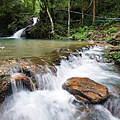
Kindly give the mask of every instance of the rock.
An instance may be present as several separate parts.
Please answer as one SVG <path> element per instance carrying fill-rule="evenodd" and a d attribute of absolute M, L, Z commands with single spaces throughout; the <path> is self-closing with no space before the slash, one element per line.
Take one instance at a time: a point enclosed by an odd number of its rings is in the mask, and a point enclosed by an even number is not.
<path fill-rule="evenodd" d="M 110 44 L 117 45 L 120 43 L 120 31 L 117 32 L 117 34 L 116 32 L 112 38 L 112 41 L 110 41 Z"/>
<path fill-rule="evenodd" d="M 114 47 L 109 50 L 109 52 L 116 52 L 120 51 L 120 47 L 118 46 L 119 47 Z"/>
<path fill-rule="evenodd" d="M 5 94 L 7 90 L 11 87 L 11 83 L 14 84 L 13 80 L 14 82 L 14 80 L 18 83 L 23 82 L 21 83 L 25 84 L 26 87 L 31 91 L 33 91 L 33 88 L 32 87 L 30 78 L 29 78 L 26 76 L 20 73 L 15 73 L 14 76 L 13 74 L 11 78 L 10 75 L 6 74 L 8 75 L 0 76 L 0 103 L 2 103 L 3 102 L 5 98 Z"/>
<path fill-rule="evenodd" d="M 110 91 L 110 95 L 111 94 L 109 98 L 108 97 L 107 102 L 106 100 L 103 104 L 103 106 L 109 110 L 113 116 L 120 118 L 120 106 L 119 102 L 120 104 L 120 99 L 119 94 L 120 96 L 120 91 L 119 86 L 113 86 L 115 87 L 111 90 L 113 91 Z"/>
<path fill-rule="evenodd" d="M 0 61 L 0 69 L 1 67 L 0 72 L 0 102 L 1 104 L 4 100 L 7 89 L 8 91 L 10 87 L 11 89 L 11 85 L 12 81 L 14 85 L 14 81 L 16 81 L 16 83 L 20 83 L 21 82 L 31 91 L 35 90 L 36 85 L 38 85 L 39 84 L 36 79 L 33 79 L 37 74 L 41 76 L 42 77 L 47 74 L 51 74 L 55 76 L 57 76 L 57 71 L 56 67 L 52 64 L 51 64 L 40 58 L 35 57 L 31 58 L 19 59 L 11 60 L 7 59 Z M 44 85 L 48 86 L 48 84 L 41 84 L 41 86 Z M 52 84 L 52 81 L 51 82 Z"/>
<path fill-rule="evenodd" d="M 94 44 L 94 41 L 92 40 L 90 40 L 86 43 L 90 44 Z"/>
<path fill-rule="evenodd" d="M 2 103 L 4 101 L 5 97 L 5 93 L 6 91 L 9 87 L 11 85 L 10 76 L 7 75 L 6 77 L 4 73 L 4 76 L 0 76 L 0 103 Z"/>
<path fill-rule="evenodd" d="M 67 38 L 69 39 L 67 40 L 73 40 L 73 37 L 71 36 Z"/>
<path fill-rule="evenodd" d="M 117 34 L 116 32 L 112 38 L 113 39 L 118 40 L 116 41 L 120 41 L 120 31 L 117 32 Z"/>
<path fill-rule="evenodd" d="M 27 26 L 25 30 L 25 34 L 28 39 L 29 37 L 29 32 L 32 30 L 33 26 L 32 24 L 31 24 Z"/>
<path fill-rule="evenodd" d="M 12 80 L 10 81 L 14 83 L 13 84 L 15 83 L 13 82 L 14 80 L 18 83 L 23 82 L 27 88 L 31 91 L 35 90 L 33 89 L 32 88 L 31 79 L 28 77 L 20 73 L 16 73 L 13 75 L 12 76 L 10 79 Z"/>
<path fill-rule="evenodd" d="M 62 88 L 66 90 L 75 96 L 78 100 L 82 100 L 87 103 L 91 103 L 95 104 L 97 103 L 101 103 L 107 99 L 110 95 L 107 88 L 104 86 L 99 84 L 88 78 L 81 78 L 77 77 L 73 77 L 68 79 L 67 80 L 62 86 Z"/>

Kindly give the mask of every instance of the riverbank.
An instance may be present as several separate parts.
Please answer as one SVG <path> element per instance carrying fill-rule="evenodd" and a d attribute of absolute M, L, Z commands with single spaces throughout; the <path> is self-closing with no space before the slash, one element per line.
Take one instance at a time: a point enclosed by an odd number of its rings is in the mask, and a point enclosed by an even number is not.
<path fill-rule="evenodd" d="M 113 60 L 116 65 L 120 65 L 120 23 L 118 22 L 111 21 L 113 22 L 109 22 L 96 26 L 98 25 L 92 25 L 88 27 L 89 26 L 80 27 L 76 29 L 71 29 L 71 37 L 64 37 L 57 35 L 55 35 L 55 38 L 65 39 L 77 41 L 81 42 L 83 41 L 87 42 L 91 44 L 101 43 L 102 44 L 111 44 L 108 51 L 105 55 L 108 59 L 109 59 L 111 60 L 107 62 L 109 62 Z"/>

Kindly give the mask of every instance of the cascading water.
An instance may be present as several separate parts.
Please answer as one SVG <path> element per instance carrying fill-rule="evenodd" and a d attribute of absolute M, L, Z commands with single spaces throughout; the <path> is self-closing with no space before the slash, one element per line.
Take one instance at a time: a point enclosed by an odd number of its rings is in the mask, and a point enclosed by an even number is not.
<path fill-rule="evenodd" d="M 26 28 L 23 28 L 21 29 L 12 35 L 10 38 L 20 38 L 21 36 L 21 35 Z"/>
<path fill-rule="evenodd" d="M 26 27 L 21 29 L 15 33 L 10 37 L 8 38 L 20 38 L 23 32 L 25 31 Z M 37 19 L 37 17 L 33 17 L 33 27 L 37 22 L 38 17 Z"/>
<path fill-rule="evenodd" d="M 37 22 L 38 17 L 33 17 L 33 24 L 34 26 Z"/>
<path fill-rule="evenodd" d="M 47 74 L 41 77 L 40 75 L 36 75 L 37 82 L 38 80 L 39 82 L 39 88 L 41 87 L 40 84 L 41 80 L 46 86 L 46 82 L 50 84 L 48 86 L 44 87 L 44 90 L 40 90 L 40 89 L 33 92 L 29 92 L 27 89 L 22 89 L 14 94 L 10 96 L 8 96 L 2 105 L 0 111 L 0 120 L 94 120 L 119 120 L 119 119 L 113 116 L 104 106 L 99 104 L 97 105 L 89 105 L 85 104 L 81 101 L 80 101 L 76 103 L 73 101 L 76 100 L 73 96 L 66 91 L 62 89 L 62 85 L 68 78 L 73 77 L 89 77 L 89 78 L 94 80 L 97 82 L 107 86 L 110 92 L 114 87 L 115 84 L 117 86 L 120 82 L 120 76 L 119 74 L 114 72 L 114 65 L 112 64 L 96 62 L 96 61 L 89 58 L 88 55 L 92 54 L 96 54 L 101 55 L 102 53 L 102 49 L 98 47 L 93 48 L 88 51 L 84 51 L 82 54 L 82 57 L 79 57 L 71 56 L 69 60 L 62 60 L 62 61 L 60 66 L 56 66 L 57 68 L 57 76 L 52 75 L 52 73 Z M 120 101 L 120 97 L 116 95 L 118 101 Z M 119 105 L 115 107 L 119 107 Z"/>

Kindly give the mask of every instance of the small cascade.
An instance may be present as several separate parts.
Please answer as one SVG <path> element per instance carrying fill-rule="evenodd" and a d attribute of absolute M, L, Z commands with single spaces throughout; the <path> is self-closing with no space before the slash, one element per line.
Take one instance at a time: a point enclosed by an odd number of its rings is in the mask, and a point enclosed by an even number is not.
<path fill-rule="evenodd" d="M 22 90 L 27 89 L 27 88 L 31 91 L 35 91 L 36 88 L 35 88 L 34 84 L 30 78 L 27 78 L 27 81 L 24 75 L 20 73 L 15 72 L 17 73 L 12 73 L 11 78 L 11 85 L 13 94 L 15 94 Z"/>
<path fill-rule="evenodd" d="M 113 88 L 120 84 L 120 75 L 116 73 L 113 70 L 113 64 L 101 63 L 89 58 L 86 54 L 96 54 L 101 55 L 102 53 L 102 49 L 97 47 L 95 47 L 95 48 L 88 51 L 84 51 L 82 54 L 82 57 L 78 56 L 72 56 L 67 60 L 62 60 L 60 66 L 56 66 L 57 70 L 57 76 L 54 76 L 50 70 L 48 68 L 47 71 L 48 73 L 43 75 L 39 74 L 34 74 L 35 80 L 36 80 L 38 84 L 36 84 L 38 89 L 33 92 L 31 92 L 27 90 L 17 90 L 17 93 L 5 100 L 5 101 L 1 108 L 2 112 L 0 112 L 0 120 L 53 120 L 93 120 L 91 119 L 100 120 L 119 120 L 119 118 L 113 116 L 107 108 L 100 104 L 94 105 L 90 105 L 86 104 L 81 101 L 77 101 L 75 97 L 66 91 L 62 89 L 62 85 L 68 78 L 73 77 L 87 77 L 92 79 L 99 83 L 104 85 L 108 87 L 109 91 L 113 92 L 112 91 Z M 14 74 L 13 77 L 13 84 L 15 85 L 15 79 L 18 74 Z M 120 101 L 120 97 L 115 95 L 116 99 L 116 100 Z M 16 87 L 17 86 L 13 86 L 13 89 L 16 93 Z M 118 106 L 116 106 L 116 110 Z"/>
<path fill-rule="evenodd" d="M 22 33 L 24 32 L 27 27 L 21 29 L 15 33 L 10 37 L 7 38 L 21 38 Z M 38 18 L 37 17 L 33 17 L 33 22 L 32 26 L 34 26 L 37 22 Z"/>
<path fill-rule="evenodd" d="M 15 33 L 10 37 L 8 38 L 20 38 L 21 36 L 21 35 L 26 28 L 23 28 L 21 29 Z"/>
<path fill-rule="evenodd" d="M 14 77 L 12 77 L 11 81 L 11 85 L 13 94 L 17 93 L 18 90 L 17 89 L 16 82 Z M 17 74 L 16 73 L 16 75 L 17 75 Z"/>
<path fill-rule="evenodd" d="M 37 23 L 38 17 L 33 17 L 33 26 Z"/>
<path fill-rule="evenodd" d="M 45 75 L 41 76 L 40 74 L 37 74 L 36 73 L 35 78 L 37 82 L 37 89 L 40 90 L 52 90 L 56 89 L 56 77 L 52 74 L 48 73 Z"/>

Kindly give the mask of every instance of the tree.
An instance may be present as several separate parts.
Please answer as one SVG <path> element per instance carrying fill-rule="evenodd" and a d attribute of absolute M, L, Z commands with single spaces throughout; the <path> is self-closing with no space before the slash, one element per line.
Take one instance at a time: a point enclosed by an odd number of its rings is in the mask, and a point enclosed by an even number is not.
<path fill-rule="evenodd" d="M 45 0 L 44 0 L 44 4 L 48 15 L 51 22 L 52 32 L 53 36 L 54 34 L 54 25 L 53 20 L 50 13 L 48 5 L 46 5 L 50 2 L 48 2 Z"/>
<path fill-rule="evenodd" d="M 68 36 L 70 36 L 70 0 L 68 0 Z"/>
<path fill-rule="evenodd" d="M 89 10 L 93 2 L 93 0 L 91 0 L 91 1 L 88 7 L 85 11 L 86 12 Z"/>
<path fill-rule="evenodd" d="M 93 25 L 95 22 L 95 0 L 93 2 Z"/>
<path fill-rule="evenodd" d="M 84 0 L 82 0 L 82 26 L 84 23 Z"/>

